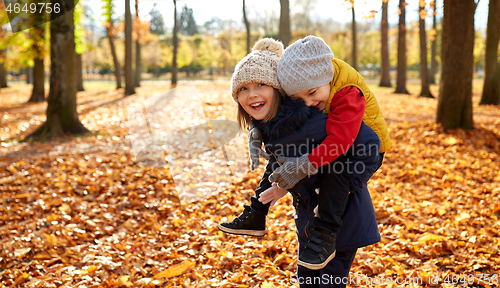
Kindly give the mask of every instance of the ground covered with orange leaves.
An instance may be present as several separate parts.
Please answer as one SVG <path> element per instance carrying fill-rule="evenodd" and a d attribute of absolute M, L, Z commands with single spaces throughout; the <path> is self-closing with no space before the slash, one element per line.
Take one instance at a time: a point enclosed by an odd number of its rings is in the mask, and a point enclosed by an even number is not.
<path fill-rule="evenodd" d="M 45 120 L 46 104 L 23 104 L 29 99 L 30 86 L 16 83 L 0 92 L 0 287 L 293 287 L 297 245 L 290 197 L 280 200 L 268 218 L 268 233 L 262 238 L 229 236 L 218 231 L 216 223 L 239 214 L 259 181 L 262 167 L 217 194 L 189 204 L 180 204 L 169 169 L 162 167 L 147 167 L 137 164 L 127 139 L 127 114 L 131 105 L 171 88 L 167 82 L 144 82 L 136 95 L 123 98 L 123 89 L 113 90 L 111 84 L 86 83 L 87 91 L 78 93 L 78 110 L 81 122 L 94 133 L 84 137 L 56 139 L 48 142 L 19 142 Z M 444 133 L 435 120 L 437 100 L 392 94 L 393 89 L 371 86 L 379 101 L 391 133 L 392 147 L 387 153 L 382 167 L 369 182 L 382 238 L 381 242 L 359 250 L 351 270 L 354 280 L 349 287 L 381 286 L 446 287 L 462 286 L 495 287 L 500 281 L 500 107 L 478 105 L 481 83 L 474 82 L 474 112 L 475 130 Z M 234 119 L 234 104 L 229 94 L 229 81 L 216 83 L 196 82 L 202 95 L 204 113 L 211 119 Z M 416 94 L 419 90 L 416 84 L 409 84 L 409 91 Z M 223 88 L 225 92 L 203 92 Z M 437 87 L 431 89 L 437 97 Z"/>

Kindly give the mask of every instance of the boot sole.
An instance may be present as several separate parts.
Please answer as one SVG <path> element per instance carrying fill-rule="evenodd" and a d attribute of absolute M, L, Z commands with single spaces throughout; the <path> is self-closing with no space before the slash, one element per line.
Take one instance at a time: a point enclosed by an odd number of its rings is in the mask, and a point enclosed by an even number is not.
<path fill-rule="evenodd" d="M 319 270 L 323 268 L 335 257 L 336 251 L 335 250 L 324 262 L 317 264 L 313 264 L 305 262 L 304 262 L 300 260 L 297 261 L 297 265 L 304 267 L 311 270 Z"/>
<path fill-rule="evenodd" d="M 261 237 L 265 235 L 267 231 L 263 230 L 251 230 L 237 229 L 233 229 L 225 227 L 219 224 L 218 227 L 218 229 L 226 233 L 238 235 L 242 235 L 253 236 Z"/>

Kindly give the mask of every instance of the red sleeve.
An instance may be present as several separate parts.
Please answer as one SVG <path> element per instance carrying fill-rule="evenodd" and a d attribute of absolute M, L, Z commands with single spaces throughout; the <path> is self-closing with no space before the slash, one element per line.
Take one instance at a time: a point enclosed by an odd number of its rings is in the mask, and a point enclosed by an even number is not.
<path fill-rule="evenodd" d="M 340 155 L 348 151 L 354 142 L 360 129 L 366 106 L 366 101 L 358 88 L 351 86 L 338 91 L 334 96 L 326 124 L 327 137 L 323 142 L 310 153 L 308 157 L 312 165 L 316 168 L 323 166 L 332 162 Z"/>

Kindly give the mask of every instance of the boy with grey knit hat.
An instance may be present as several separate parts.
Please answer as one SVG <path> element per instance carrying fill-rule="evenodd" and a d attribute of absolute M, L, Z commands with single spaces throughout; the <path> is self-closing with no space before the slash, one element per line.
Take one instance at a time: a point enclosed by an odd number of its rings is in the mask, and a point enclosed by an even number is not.
<path fill-rule="evenodd" d="M 287 190 L 293 188 L 296 183 L 307 176 L 316 174 L 323 167 L 331 167 L 340 155 L 348 152 L 357 136 L 363 121 L 376 132 L 381 141 L 379 164 L 377 168 L 381 165 L 384 153 L 390 147 L 390 140 L 386 124 L 375 97 L 359 73 L 347 63 L 335 58 L 332 51 L 320 37 L 308 36 L 296 41 L 285 50 L 278 63 L 277 73 L 279 81 L 286 94 L 292 98 L 301 99 L 309 106 L 315 107 L 327 114 L 329 118 L 326 125 L 328 137 L 309 154 L 295 158 L 282 157 L 278 160 L 284 163 L 269 176 L 270 181 L 276 183 L 279 187 Z M 334 189 L 327 189 L 333 193 L 319 193 L 319 217 L 315 217 L 312 231 L 305 249 L 299 256 L 298 265 L 314 270 L 323 268 L 335 255 L 335 239 L 340 228 L 349 193 L 357 191 L 352 189 L 353 185 L 341 180 L 341 175 L 335 167 L 333 175 L 338 173 L 339 183 Z"/>

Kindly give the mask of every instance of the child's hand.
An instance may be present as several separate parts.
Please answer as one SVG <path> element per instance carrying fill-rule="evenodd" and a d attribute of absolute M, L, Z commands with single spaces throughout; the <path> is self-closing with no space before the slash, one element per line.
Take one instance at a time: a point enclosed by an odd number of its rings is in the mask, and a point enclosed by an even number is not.
<path fill-rule="evenodd" d="M 308 155 L 304 155 L 300 157 L 278 157 L 278 161 L 283 163 L 280 167 L 275 170 L 269 177 L 269 182 L 276 182 L 279 187 L 287 190 L 293 188 L 295 184 L 304 178 L 309 175 L 313 175 L 318 173 L 318 169 L 313 166 L 309 160 Z"/>
<path fill-rule="evenodd" d="M 268 160 L 270 159 L 270 155 L 263 151 L 261 147 L 262 147 L 263 139 L 262 131 L 258 128 L 254 127 L 249 131 L 248 136 L 248 148 L 251 164 L 251 170 L 253 171 L 255 167 L 259 166 L 259 155 Z"/>
<path fill-rule="evenodd" d="M 278 200 L 283 197 L 288 193 L 288 191 L 283 189 L 279 188 L 276 183 L 273 183 L 271 188 L 269 188 L 260 194 L 259 199 L 259 201 L 265 204 L 266 204 L 270 202 L 272 207 L 277 201 Z"/>

